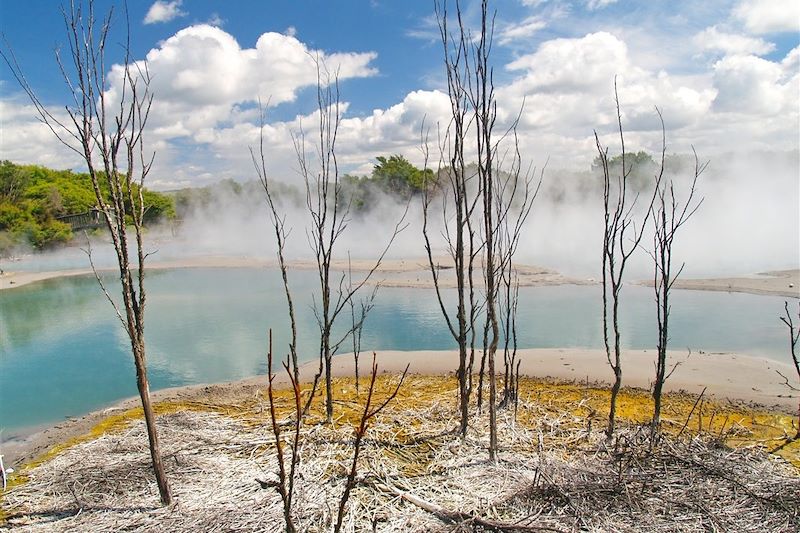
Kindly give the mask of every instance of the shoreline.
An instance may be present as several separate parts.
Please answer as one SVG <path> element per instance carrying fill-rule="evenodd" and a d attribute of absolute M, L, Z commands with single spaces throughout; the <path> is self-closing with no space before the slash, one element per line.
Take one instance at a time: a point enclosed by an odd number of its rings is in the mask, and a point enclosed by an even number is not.
<path fill-rule="evenodd" d="M 796 415 L 797 397 L 784 384 L 777 371 L 790 375 L 795 370 L 789 364 L 762 358 L 731 353 L 692 353 L 687 360 L 686 352 L 669 351 L 669 361 L 681 363 L 664 386 L 665 393 L 684 392 L 697 395 L 706 388 L 706 397 L 745 405 L 754 409 L 773 411 Z M 606 387 L 613 377 L 602 349 L 558 348 L 554 349 L 518 349 L 521 376 L 562 382 L 585 383 L 590 387 Z M 98 410 L 54 424 L 36 426 L 10 435 L 11 439 L 2 443 L 5 464 L 16 468 L 42 454 L 55 445 L 87 433 L 106 417 L 140 405 L 138 395 Z M 151 393 L 153 402 L 187 402 L 200 401 L 210 404 L 233 404 L 252 399 L 265 393 L 267 384 L 266 376 L 254 376 L 231 382 L 191 385 L 158 390 Z M 380 373 L 400 374 L 408 363 L 409 373 L 420 375 L 454 375 L 458 364 L 456 351 L 379 351 L 377 358 Z M 623 387 L 649 390 L 653 372 L 653 350 L 628 350 L 623 353 Z M 354 373 L 353 356 L 349 353 L 335 356 L 332 371 L 334 377 L 352 377 Z M 316 360 L 301 365 L 301 380 L 309 383 L 319 366 Z M 362 353 L 359 359 L 359 372 L 362 377 L 369 374 L 372 354 Z M 281 387 L 289 381 L 283 373 L 278 373 L 274 382 Z"/>
<path fill-rule="evenodd" d="M 397 259 L 383 259 L 366 284 L 397 288 L 434 288 L 427 258 Z M 147 270 L 159 270 L 193 268 L 259 268 L 278 269 L 278 261 L 246 256 L 200 256 L 172 260 L 152 261 L 147 266 Z M 548 286 L 568 284 L 577 285 L 596 285 L 596 280 L 567 277 L 551 269 L 537 266 L 516 264 L 520 286 Z M 0 275 L 0 291 L 16 288 L 46 280 L 77 276 L 91 276 L 94 272 L 89 268 L 33 272 L 29 271 L 7 271 Z M 341 273 L 350 270 L 356 274 L 365 275 L 375 267 L 375 259 L 353 259 L 351 260 L 332 260 L 331 269 Z M 441 288 L 456 288 L 456 279 L 448 257 L 434 257 L 434 262 L 439 268 L 439 282 Z M 292 270 L 315 270 L 317 265 L 314 259 L 295 259 L 287 261 L 287 269 Z M 100 273 L 115 272 L 117 267 L 105 267 L 96 269 Z"/>
<path fill-rule="evenodd" d="M 770 271 L 757 273 L 750 276 L 711 278 L 679 278 L 675 281 L 674 288 L 682 290 L 703 290 L 707 291 L 744 293 L 758 295 L 781 296 L 800 299 L 800 269 L 792 269 L 788 270 Z M 652 287 L 653 280 L 643 280 L 634 283 L 638 285 Z"/>
<path fill-rule="evenodd" d="M 746 293 L 758 295 L 781 296 L 800 299 L 800 268 L 757 273 L 750 276 L 734 277 L 679 279 L 675 282 L 675 289 Z M 367 284 L 398 288 L 434 288 L 426 257 L 406 259 L 384 259 Z M 247 256 L 199 256 L 151 262 L 147 269 L 156 270 L 191 268 L 277 268 L 277 261 Z M 567 285 L 598 285 L 598 280 L 591 278 L 578 278 L 565 276 L 554 270 L 545 267 L 517 264 L 520 287 Z M 0 291 L 16 288 L 47 280 L 73 276 L 92 275 L 91 268 L 34 272 L 30 271 L 7 271 L 0 274 Z M 349 262 L 345 260 L 334 260 L 331 265 L 334 270 L 346 272 L 349 268 L 355 273 L 366 274 L 374 265 L 374 259 L 355 259 Z M 434 257 L 435 264 L 440 265 L 439 279 L 441 288 L 452 288 L 456 286 L 456 280 L 447 256 Z M 313 259 L 299 259 L 286 262 L 289 269 L 312 270 L 317 267 Z M 636 280 L 629 283 L 642 286 L 652 286 L 652 280 Z M 99 268 L 97 272 L 114 272 L 116 267 Z"/>

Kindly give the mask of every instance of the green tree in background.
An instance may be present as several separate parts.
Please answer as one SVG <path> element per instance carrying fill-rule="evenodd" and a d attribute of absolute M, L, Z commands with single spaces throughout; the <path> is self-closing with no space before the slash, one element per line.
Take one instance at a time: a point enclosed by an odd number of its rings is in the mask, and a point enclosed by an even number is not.
<path fill-rule="evenodd" d="M 401 155 L 393 155 L 388 157 L 382 156 L 377 157 L 378 164 L 373 168 L 372 180 L 386 192 L 398 198 L 405 199 L 421 194 L 426 184 L 433 182 L 433 171 L 429 169 L 422 170 L 416 167 Z"/>
<path fill-rule="evenodd" d="M 343 176 L 340 183 L 342 191 L 339 201 L 343 206 L 348 204 L 353 213 L 364 213 L 369 211 L 377 205 L 383 196 L 387 196 L 400 202 L 404 203 L 415 197 L 421 197 L 425 187 L 433 187 L 436 183 L 434 172 L 430 169 L 419 169 L 401 155 L 376 156 L 377 163 L 370 176 L 363 176 L 347 175 Z"/>
<path fill-rule="evenodd" d="M 627 184 L 634 192 L 642 192 L 648 189 L 652 185 L 653 176 L 658 172 L 659 166 L 648 152 L 640 151 L 633 153 L 626 153 L 624 159 L 626 168 L 624 170 L 626 176 Z M 608 169 L 614 174 L 618 174 L 622 172 L 622 165 L 623 157 L 621 153 L 608 159 Z M 600 156 L 596 156 L 593 161 L 592 166 L 592 171 L 602 173 L 603 169 L 603 165 Z"/>
<path fill-rule="evenodd" d="M 36 165 L 19 165 L 3 160 L 0 164 L 0 255 L 7 255 L 17 246 L 25 244 L 41 249 L 67 243 L 74 237 L 70 225 L 58 220 L 66 215 L 86 212 L 95 207 L 96 201 L 89 175 L 68 170 L 54 170 Z M 146 208 L 144 222 L 150 225 L 176 216 L 174 202 L 169 196 L 144 189 L 143 195 Z"/>

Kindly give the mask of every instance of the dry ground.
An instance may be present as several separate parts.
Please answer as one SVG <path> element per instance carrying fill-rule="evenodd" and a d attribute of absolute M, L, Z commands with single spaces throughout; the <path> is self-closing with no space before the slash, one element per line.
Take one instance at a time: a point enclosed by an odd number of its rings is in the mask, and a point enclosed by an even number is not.
<path fill-rule="evenodd" d="M 800 531 L 800 442 L 787 440 L 795 431 L 790 415 L 762 412 L 677 394 L 667 397 L 663 437 L 651 446 L 648 431 L 640 425 L 648 419 L 650 402 L 646 392 L 630 390 L 623 393 L 619 412 L 624 421 L 614 441 L 606 442 L 603 436 L 608 393 L 597 388 L 527 379 L 522 383 L 517 417 L 511 409 L 500 411 L 500 460 L 495 464 L 487 462 L 487 416 L 475 415 L 466 440 L 454 436 L 456 385 L 454 378 L 409 376 L 396 400 L 370 426 L 359 464 L 359 480 L 348 505 L 344 531 L 483 531 L 489 523 L 510 531 Z M 2 500 L 2 525 L 29 531 L 282 531 L 282 508 L 277 493 L 257 482 L 275 480 L 275 442 L 268 425 L 268 405 L 263 394 L 237 403 L 163 403 L 158 406 L 163 449 L 176 504 L 161 508 L 151 472 L 143 424 L 136 408 L 108 418 L 84 436 L 57 447 L 17 473 Z M 330 531 L 351 458 L 353 431 L 365 398 L 364 385 L 357 395 L 352 378 L 336 380 L 336 421 L 331 427 L 320 423 L 319 404 L 304 425 L 295 515 L 300 531 Z M 290 401 L 288 390 L 276 391 L 280 416 L 288 418 Z M 385 396 L 399 377 L 386 374 L 379 379 L 379 393 Z M 456 521 L 450 512 L 462 513 Z"/>

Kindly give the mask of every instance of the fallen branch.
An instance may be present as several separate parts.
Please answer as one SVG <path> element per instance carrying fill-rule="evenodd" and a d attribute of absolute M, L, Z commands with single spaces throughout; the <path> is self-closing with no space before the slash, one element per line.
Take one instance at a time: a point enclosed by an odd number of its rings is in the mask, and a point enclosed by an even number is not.
<path fill-rule="evenodd" d="M 704 387 L 689 413 L 683 426 L 676 436 L 678 439 L 683 434 L 687 427 L 692 416 L 698 405 L 702 400 L 707 388 L 708 387 Z"/>
<path fill-rule="evenodd" d="M 421 498 L 409 492 L 401 490 L 386 483 L 374 480 L 367 482 L 373 487 L 383 492 L 389 493 L 430 513 L 444 522 L 455 524 L 469 524 L 480 527 L 488 531 L 515 533 L 549 531 L 565 533 L 565 529 L 542 525 L 534 526 L 503 522 L 485 519 L 470 513 L 449 510 Z"/>

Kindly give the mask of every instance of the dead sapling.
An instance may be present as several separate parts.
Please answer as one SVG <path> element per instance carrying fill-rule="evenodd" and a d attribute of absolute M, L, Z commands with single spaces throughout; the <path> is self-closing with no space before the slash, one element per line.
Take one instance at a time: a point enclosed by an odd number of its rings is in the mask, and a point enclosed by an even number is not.
<path fill-rule="evenodd" d="M 652 392 L 654 407 L 651 428 L 653 435 L 657 432 L 660 422 L 663 386 L 681 362 L 677 362 L 668 370 L 667 351 L 669 339 L 669 320 L 671 309 L 670 299 L 673 286 L 683 270 L 686 263 L 682 263 L 676 273 L 673 269 L 673 244 L 679 229 L 691 218 L 701 205 L 705 199 L 696 197 L 698 179 L 708 164 L 700 164 L 696 152 L 694 154 L 695 164 L 693 177 L 683 200 L 677 198 L 673 178 L 665 177 L 666 139 L 663 117 L 660 110 L 655 108 L 661 122 L 662 134 L 662 146 L 660 168 L 655 178 L 656 188 L 656 197 L 650 208 L 653 222 L 653 250 L 650 254 L 654 264 L 654 276 L 653 283 L 657 312 L 658 339 L 657 344 L 656 373 Z"/>
<path fill-rule="evenodd" d="M 488 406 L 489 414 L 489 461 L 496 461 L 498 450 L 497 412 L 497 377 L 495 365 L 496 354 L 499 341 L 499 324 L 497 304 L 499 288 L 499 275 L 501 263 L 496 242 L 499 217 L 495 202 L 499 187 L 496 160 L 498 141 L 493 135 L 497 114 L 493 77 L 493 67 L 489 60 L 492 47 L 496 13 L 489 14 L 488 0 L 482 0 L 481 5 L 481 20 L 479 33 L 471 41 L 471 68 L 472 76 L 467 91 L 467 96 L 474 113 L 475 134 L 482 213 L 482 227 L 484 243 L 482 259 L 483 264 L 486 322 L 484 346 L 486 344 L 487 369 L 489 384 Z M 466 31 L 462 25 L 462 32 Z"/>
<path fill-rule="evenodd" d="M 366 297 L 362 299 L 356 304 L 355 298 L 350 298 L 349 303 L 351 314 L 351 327 L 348 333 L 352 342 L 354 365 L 355 389 L 358 396 L 360 392 L 359 359 L 361 354 L 362 336 L 364 324 L 369 313 L 375 305 L 375 299 L 379 288 L 379 284 L 375 284 L 372 291 Z M 348 289 L 352 290 L 354 286 L 353 280 L 351 259 L 348 253 Z"/>
<path fill-rule="evenodd" d="M 456 3 L 456 15 L 459 31 L 454 38 L 448 28 L 447 2 L 438 2 L 434 4 L 443 50 L 450 107 L 450 118 L 446 127 L 439 131 L 439 165 L 435 180 L 425 183 L 423 190 L 423 234 L 429 266 L 438 303 L 449 331 L 458 346 L 459 361 L 456 375 L 458 383 L 459 434 L 465 438 L 468 426 L 470 398 L 472 394 L 472 377 L 475 354 L 475 325 L 479 307 L 475 278 L 475 262 L 482 247 L 482 241 L 478 235 L 473 217 L 480 195 L 475 173 L 469 170 L 465 161 L 465 148 L 470 120 L 470 112 L 466 89 L 469 83 L 468 57 L 469 41 L 462 22 L 460 6 Z M 442 236 L 454 269 L 456 300 L 455 310 L 445 305 L 440 277 L 440 265 L 433 255 L 433 244 L 429 222 L 434 187 L 438 185 L 441 193 Z M 422 134 L 421 141 L 426 171 L 429 159 L 427 135 Z"/>
<path fill-rule="evenodd" d="M 639 246 L 644 234 L 644 228 L 651 213 L 659 183 L 655 184 L 653 194 L 641 220 L 637 221 L 633 212 L 638 200 L 639 194 L 632 194 L 629 188 L 629 179 L 633 169 L 627 158 L 618 92 L 615 78 L 614 88 L 618 133 L 621 145 L 621 168 L 615 180 L 611 176 L 611 167 L 607 149 L 602 146 L 595 130 L 595 140 L 601 166 L 603 183 L 604 226 L 602 254 L 602 316 L 605 353 L 608 363 L 614 374 L 614 381 L 611 390 L 606 438 L 610 441 L 615 432 L 617 398 L 622 385 L 623 369 L 621 358 L 621 330 L 619 321 L 620 313 L 619 306 L 622 299 L 622 292 L 625 269 L 630 258 Z"/>
<path fill-rule="evenodd" d="M 264 136 L 264 131 L 266 120 L 265 108 L 259 99 L 259 149 L 257 153 L 250 147 L 250 152 L 255 171 L 265 194 L 264 198 L 267 206 L 271 224 L 276 238 L 278 263 L 281 274 L 284 292 L 287 302 L 288 315 L 290 326 L 290 338 L 288 358 L 293 379 L 296 383 L 300 381 L 297 351 L 297 328 L 294 305 L 288 279 L 288 268 L 285 255 L 285 247 L 289 234 L 285 222 L 285 216 L 279 213 L 276 204 L 271 181 L 267 173 Z"/>
<path fill-rule="evenodd" d="M 273 371 L 272 330 L 269 329 L 269 344 L 267 358 L 268 384 L 268 394 L 271 428 L 275 439 L 277 471 L 278 481 L 271 481 L 255 480 L 264 488 L 274 488 L 280 496 L 282 501 L 285 526 L 286 533 L 293 533 L 297 531 L 293 516 L 293 505 L 296 471 L 299 465 L 300 457 L 302 414 L 302 404 L 300 387 L 290 366 L 290 358 L 282 364 L 289 378 L 293 394 L 293 406 L 294 410 L 291 423 L 292 435 L 289 443 L 288 470 L 286 466 L 285 447 L 281 430 L 281 424 L 278 420 L 273 383 L 275 376 Z"/>
<path fill-rule="evenodd" d="M 409 364 L 404 370 L 399 381 L 393 391 L 377 408 L 372 405 L 374 390 L 378 372 L 378 368 L 375 351 L 373 352 L 372 365 L 370 377 L 370 382 L 365 405 L 359 424 L 355 431 L 353 458 L 342 495 L 340 499 L 334 532 L 338 533 L 341 529 L 347 504 L 350 494 L 356 483 L 358 461 L 364 438 L 367 432 L 370 421 L 382 411 L 397 395 L 403 383 L 409 369 Z"/>
<path fill-rule="evenodd" d="M 320 335 L 319 346 L 319 367 L 312 381 L 311 391 L 304 407 L 304 414 L 309 410 L 320 379 L 324 377 L 326 422 L 331 424 L 333 417 L 332 358 L 341 342 L 332 341 L 334 325 L 341 312 L 348 306 L 350 301 L 376 272 L 398 234 L 407 227 L 405 220 L 408 210 L 408 205 L 391 232 L 385 247 L 361 280 L 348 287 L 345 283 L 346 274 L 342 274 L 336 287 L 332 266 L 338 241 L 347 228 L 351 203 L 344 201 L 336 152 L 336 144 L 343 111 L 339 93 L 338 74 L 330 72 L 320 57 L 313 57 L 317 73 L 318 136 L 314 147 L 317 156 L 316 169 L 312 167 L 306 152 L 305 134 L 302 130 L 292 137 L 299 169 L 304 181 L 306 193 L 306 207 L 312 221 L 307 236 L 316 262 L 319 285 L 319 298 L 314 295 L 314 311 Z"/>
<path fill-rule="evenodd" d="M 523 230 L 541 186 L 546 166 L 542 169 L 537 184 L 532 179 L 535 169 L 522 172 L 522 159 L 516 129 L 519 117 L 512 124 L 510 132 L 513 136 L 513 149 L 508 172 L 498 173 L 499 188 L 496 198 L 496 211 L 498 216 L 496 232 L 497 254 L 499 260 L 498 271 L 498 306 L 503 339 L 504 379 L 500 408 L 517 406 L 518 372 L 520 362 L 517 358 L 517 314 L 519 299 L 519 275 L 514 265 L 514 260 L 522 235 Z M 497 166 L 501 169 L 506 166 L 500 161 Z"/>
<path fill-rule="evenodd" d="M 798 340 L 800 340 L 800 322 L 796 326 L 793 320 L 792 315 L 789 309 L 788 301 L 785 301 L 784 309 L 785 315 L 778 318 L 788 327 L 790 352 L 793 364 L 797 374 L 798 386 L 792 385 L 788 377 L 776 369 L 776 372 L 784 379 L 784 385 L 794 392 L 800 392 L 800 361 L 798 358 L 797 350 Z M 798 407 L 798 421 L 797 430 L 793 439 L 800 439 L 800 401 Z M 800 321 L 800 304 L 798 304 L 798 320 Z"/>

